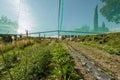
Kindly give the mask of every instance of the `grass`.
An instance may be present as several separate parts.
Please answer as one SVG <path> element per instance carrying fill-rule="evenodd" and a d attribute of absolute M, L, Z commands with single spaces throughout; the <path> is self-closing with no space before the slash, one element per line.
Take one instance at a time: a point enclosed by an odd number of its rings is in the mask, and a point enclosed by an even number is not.
<path fill-rule="evenodd" d="M 2 60 L 2 56 L 1 59 L 1 65 L 4 61 L 6 64 L 6 66 L 2 65 L 3 67 L 2 69 L 1 67 L 0 79 L 2 80 L 6 80 L 10 78 L 10 77 L 7 71 L 9 70 L 11 75 L 13 76 L 11 77 L 15 80 L 20 80 L 18 79 L 27 80 L 25 79 L 31 76 L 31 75 L 28 76 L 29 73 L 33 73 L 27 69 L 29 66 L 30 70 L 31 70 L 35 67 L 36 69 L 37 67 L 35 66 L 33 67 L 32 63 L 30 62 L 36 63 L 35 62 L 33 62 L 34 60 L 38 62 L 38 64 L 37 62 L 36 65 L 40 65 L 41 63 L 41 65 L 41 66 L 48 65 L 46 64 L 42 65 L 41 60 L 44 64 L 47 61 L 48 62 L 46 58 L 48 58 L 45 56 L 49 56 L 49 51 L 42 48 L 39 46 L 46 46 L 47 42 L 43 42 L 45 43 L 40 45 L 35 44 L 30 46 L 27 45 L 26 46 L 27 42 L 25 42 L 25 46 L 21 45 L 19 45 L 19 47 L 17 47 L 13 49 L 12 49 L 9 51 L 5 51 L 5 53 L 3 53 L 5 60 Z M 47 53 L 43 55 L 42 54 L 42 53 Z M 21 46 L 22 46 L 24 47 L 21 48 Z M 34 53 L 36 54 L 33 54 Z M 36 70 L 37 72 L 37 69 Z"/>
<path fill-rule="evenodd" d="M 15 42 L 17 41 L 11 42 L 13 43 L 4 44 L 0 44 L 0 52 L 4 53 L 8 51 L 15 49 L 13 48 L 18 48 L 23 49 L 28 46 L 33 44 L 33 40 L 26 39 L 25 41 L 24 39 L 20 41 Z"/>
<path fill-rule="evenodd" d="M 119 49 L 120 45 L 120 33 L 112 33 L 108 34 L 100 35 L 89 36 L 81 37 L 81 40 L 85 46 L 86 45 L 96 48 L 97 48 L 101 50 L 103 50 L 109 53 L 114 55 L 114 54 L 119 56 L 120 54 L 120 47 Z"/>

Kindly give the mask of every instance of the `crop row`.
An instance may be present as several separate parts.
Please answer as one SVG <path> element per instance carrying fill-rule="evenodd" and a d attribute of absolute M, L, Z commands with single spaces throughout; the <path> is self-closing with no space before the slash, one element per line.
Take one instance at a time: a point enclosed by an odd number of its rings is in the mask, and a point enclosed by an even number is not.
<path fill-rule="evenodd" d="M 51 75 L 52 80 L 77 80 L 81 79 L 81 76 L 78 75 L 75 70 L 74 66 L 74 62 L 72 58 L 71 58 L 67 52 L 62 46 L 63 45 L 57 44 L 53 51 L 52 55 L 53 55 L 52 59 L 52 63 L 51 64 L 53 68 L 53 72 L 52 70 Z"/>
<path fill-rule="evenodd" d="M 35 44 L 32 46 L 30 46 L 26 48 L 21 50 L 22 49 L 17 49 L 16 51 L 16 49 L 9 51 L 9 53 L 4 54 L 4 59 L 6 60 L 2 61 L 1 60 L 0 75 L 0 79 L 2 80 L 6 80 L 10 79 L 15 80 L 25 80 L 29 78 L 29 79 L 40 78 L 40 76 L 38 77 L 39 74 L 43 74 L 46 69 L 45 64 L 46 66 L 49 61 L 47 61 L 49 56 L 50 56 L 50 54 L 49 50 L 43 48 L 43 46 L 46 46 L 46 42 L 42 43 L 44 44 Z M 5 66 L 4 64 L 5 62 Z"/>

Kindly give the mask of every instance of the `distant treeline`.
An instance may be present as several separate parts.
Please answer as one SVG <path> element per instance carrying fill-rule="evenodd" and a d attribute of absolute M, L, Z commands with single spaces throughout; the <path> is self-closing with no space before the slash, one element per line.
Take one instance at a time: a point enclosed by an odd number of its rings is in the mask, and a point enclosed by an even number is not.
<path fill-rule="evenodd" d="M 5 24 L 14 25 L 18 25 L 16 21 L 13 21 L 6 16 L 1 16 L 0 19 L 0 24 Z"/>
<path fill-rule="evenodd" d="M 0 34 L 10 34 L 17 33 L 18 25 L 18 23 L 17 22 L 10 19 L 6 16 L 1 16 L 0 19 Z"/>
<path fill-rule="evenodd" d="M 90 27 L 86 25 L 83 25 L 82 27 L 74 29 L 77 31 L 86 32 L 97 32 L 101 33 L 105 32 L 109 32 L 109 28 L 107 28 L 104 21 L 103 22 L 100 27 L 99 25 L 99 21 L 98 23 L 99 18 L 98 11 L 98 5 L 96 5 L 94 12 L 93 22 L 94 24 L 94 29 L 92 30 L 90 30 Z"/>

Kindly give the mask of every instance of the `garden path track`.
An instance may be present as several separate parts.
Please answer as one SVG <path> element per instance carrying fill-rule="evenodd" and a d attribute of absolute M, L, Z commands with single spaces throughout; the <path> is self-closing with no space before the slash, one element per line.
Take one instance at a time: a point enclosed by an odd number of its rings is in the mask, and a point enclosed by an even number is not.
<path fill-rule="evenodd" d="M 74 48 L 69 44 L 67 44 L 67 46 L 68 48 L 73 55 L 73 53 L 78 56 L 75 56 L 79 59 L 80 59 L 81 62 L 84 69 L 86 70 L 87 74 L 95 80 L 113 80 L 113 77 L 105 73 L 100 67 L 95 64 L 93 63 L 95 62 L 92 62 L 87 58 L 83 55 L 77 50 Z"/>

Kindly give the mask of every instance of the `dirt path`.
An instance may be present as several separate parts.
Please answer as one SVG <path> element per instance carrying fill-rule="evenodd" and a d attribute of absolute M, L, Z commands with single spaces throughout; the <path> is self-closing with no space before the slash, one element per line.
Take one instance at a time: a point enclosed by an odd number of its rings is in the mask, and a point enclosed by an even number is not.
<path fill-rule="evenodd" d="M 101 69 L 96 65 L 84 56 L 78 51 L 71 46 L 69 45 L 67 45 L 69 49 L 72 53 L 77 55 L 77 56 L 80 60 L 82 62 L 82 66 L 86 71 L 89 76 L 95 80 L 112 80 L 112 77 L 108 75 Z"/>
<path fill-rule="evenodd" d="M 73 42 L 69 42 L 69 44 L 77 50 L 83 55 L 99 66 L 108 74 L 115 77 L 116 78 L 118 78 L 115 80 L 120 80 L 120 56 L 114 55 L 112 55 L 108 53 L 107 52 L 93 47 L 85 45 L 81 43 Z"/>

